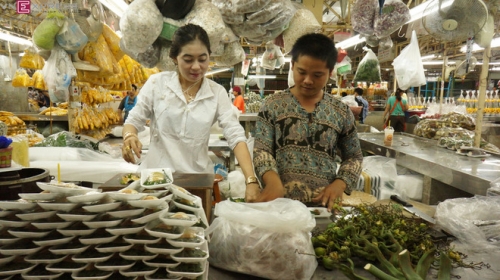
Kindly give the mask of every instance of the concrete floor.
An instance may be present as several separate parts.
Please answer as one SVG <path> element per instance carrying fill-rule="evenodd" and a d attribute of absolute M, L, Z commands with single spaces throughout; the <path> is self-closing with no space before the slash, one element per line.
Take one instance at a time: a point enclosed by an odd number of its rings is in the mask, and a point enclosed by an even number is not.
<path fill-rule="evenodd" d="M 381 131 L 383 130 L 383 115 L 384 111 L 371 111 L 367 116 L 365 121 L 364 124 L 369 125 Z"/>

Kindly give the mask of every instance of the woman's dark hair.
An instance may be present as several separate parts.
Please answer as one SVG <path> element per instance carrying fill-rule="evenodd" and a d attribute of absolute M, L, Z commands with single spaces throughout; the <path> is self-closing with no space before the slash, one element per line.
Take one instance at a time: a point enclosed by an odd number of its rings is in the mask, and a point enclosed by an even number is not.
<path fill-rule="evenodd" d="M 316 33 L 312 33 L 304 35 L 298 39 L 293 46 L 291 52 L 293 62 L 296 62 L 300 56 L 306 55 L 326 62 L 328 68 L 331 72 L 333 70 L 336 62 L 338 53 L 334 43 L 331 39 L 326 36 L 322 34 Z"/>
<path fill-rule="evenodd" d="M 355 88 L 354 91 L 355 93 L 361 96 L 362 96 L 364 92 L 362 88 Z"/>
<path fill-rule="evenodd" d="M 174 59 L 178 56 L 181 51 L 182 47 L 196 40 L 197 39 L 201 41 L 206 47 L 210 55 L 211 52 L 209 38 L 207 32 L 200 26 L 193 24 L 187 24 L 177 29 L 173 36 L 172 43 L 169 54 L 170 58 Z"/>
<path fill-rule="evenodd" d="M 404 93 L 404 91 L 398 88 L 396 91 L 395 95 L 397 100 L 397 101 L 401 101 L 402 99 L 402 93 Z"/>
<path fill-rule="evenodd" d="M 134 90 L 137 90 L 137 86 L 134 84 L 131 85 Z"/>

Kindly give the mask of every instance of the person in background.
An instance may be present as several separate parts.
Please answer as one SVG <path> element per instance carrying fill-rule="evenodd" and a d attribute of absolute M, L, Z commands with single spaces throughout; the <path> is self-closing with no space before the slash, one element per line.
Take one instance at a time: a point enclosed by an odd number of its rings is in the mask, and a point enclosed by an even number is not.
<path fill-rule="evenodd" d="M 134 84 L 132 84 L 132 90 L 128 91 L 127 90 L 127 95 L 120 103 L 118 109 L 119 114 L 121 118 L 121 123 L 125 122 L 129 114 L 129 113 L 136 104 L 138 99 L 137 96 L 138 95 L 137 86 Z"/>
<path fill-rule="evenodd" d="M 307 204 L 322 204 L 330 210 L 337 204 L 341 203 L 343 192 L 350 193 L 357 183 L 361 174 L 363 157 L 357 133 L 355 119 L 349 107 L 339 99 L 330 94 L 325 94 L 323 89 L 333 71 L 337 57 L 337 51 L 332 40 L 321 34 L 305 34 L 297 40 L 291 50 L 293 78 L 295 86 L 267 97 L 258 115 L 255 132 L 254 161 L 256 172 L 262 183 L 264 188 L 255 201 L 259 202 L 273 200 L 280 197 L 285 197 L 301 201 Z M 337 155 L 341 157 L 340 168 L 336 160 Z"/>
<path fill-rule="evenodd" d="M 392 96 L 388 99 L 383 118 L 385 126 L 391 126 L 394 128 L 394 132 L 405 132 L 406 125 L 405 118 L 405 113 L 408 109 L 407 101 L 402 98 L 404 91 L 398 88 L 396 91 L 395 96 Z"/>
<path fill-rule="evenodd" d="M 347 95 L 347 93 L 346 92 L 342 92 L 341 95 L 342 97 L 346 97 Z"/>
<path fill-rule="evenodd" d="M 251 199 L 255 198 L 260 190 L 253 168 L 250 154 L 246 143 L 247 139 L 243 128 L 240 124 L 224 87 L 205 77 L 209 66 L 211 49 L 207 32 L 200 26 L 192 24 L 187 24 L 176 30 L 172 42 L 169 55 L 177 67 L 177 71 L 167 71 L 152 75 L 141 89 L 141 96 L 136 105 L 129 114 L 123 129 L 123 158 L 128 162 L 136 163 L 134 155 L 140 158 L 142 145 L 138 138 L 137 133 L 144 130 L 147 118 L 151 120 L 150 129 L 151 138 L 147 155 L 138 169 L 151 168 L 171 168 L 172 172 L 187 173 L 214 173 L 214 168 L 209 156 L 208 146 L 211 126 L 217 121 L 222 129 L 229 146 L 233 150 L 246 179 L 247 189 L 246 196 Z"/>
<path fill-rule="evenodd" d="M 233 100 L 233 105 L 237 107 L 242 113 L 245 113 L 245 104 L 244 99 L 241 92 L 241 88 L 238 86 L 234 86 L 233 89 L 233 94 L 235 97 L 234 102 Z"/>
<path fill-rule="evenodd" d="M 364 92 L 362 88 L 355 88 L 354 91 L 354 95 L 355 99 L 359 106 L 362 106 L 363 108 L 360 114 L 359 123 L 362 124 L 363 124 L 368 114 L 369 108 L 369 103 L 362 97 L 363 93 Z"/>

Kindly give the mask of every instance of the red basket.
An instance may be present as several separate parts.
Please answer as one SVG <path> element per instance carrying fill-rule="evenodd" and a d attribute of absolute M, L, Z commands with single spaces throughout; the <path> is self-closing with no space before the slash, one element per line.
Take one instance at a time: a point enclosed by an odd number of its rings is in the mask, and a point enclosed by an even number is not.
<path fill-rule="evenodd" d="M 12 147 L 8 147 L 6 148 L 0 149 L 0 168 L 4 168 L 11 167 L 12 156 L 12 152 L 13 148 Z"/>

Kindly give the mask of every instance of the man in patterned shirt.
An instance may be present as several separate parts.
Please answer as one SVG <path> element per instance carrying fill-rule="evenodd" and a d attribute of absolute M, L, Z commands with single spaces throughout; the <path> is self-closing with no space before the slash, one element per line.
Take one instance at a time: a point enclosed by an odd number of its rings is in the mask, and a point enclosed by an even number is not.
<path fill-rule="evenodd" d="M 268 97 L 265 101 L 259 113 L 256 128 L 254 155 L 254 168 L 264 188 L 256 200 L 258 202 L 274 200 L 279 197 L 286 197 L 307 203 L 320 203 L 330 209 L 341 201 L 343 192 L 349 193 L 358 181 L 362 167 L 362 154 L 355 124 L 355 119 L 349 107 L 323 90 L 333 70 L 337 57 L 337 52 L 332 40 L 321 34 L 306 34 L 297 40 L 291 51 L 293 76 L 295 86 Z M 339 169 L 335 158 L 338 154 L 342 160 Z"/>

